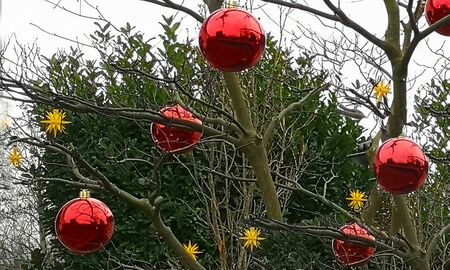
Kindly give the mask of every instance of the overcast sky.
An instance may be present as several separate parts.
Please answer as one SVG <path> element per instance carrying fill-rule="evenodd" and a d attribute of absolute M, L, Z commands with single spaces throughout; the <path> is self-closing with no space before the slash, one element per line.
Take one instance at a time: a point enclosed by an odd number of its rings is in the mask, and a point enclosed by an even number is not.
<path fill-rule="evenodd" d="M 41 54 L 50 55 L 60 49 L 76 45 L 72 42 L 67 41 L 47 33 L 51 33 L 89 44 L 88 35 L 97 29 L 93 20 L 81 17 L 63 10 L 45 0 L 0 0 L 2 3 L 0 25 L 0 37 L 5 44 L 12 36 L 21 44 L 31 44 L 36 43 L 40 48 Z M 161 19 L 163 13 L 167 16 L 177 12 L 138 0 L 92 0 L 88 2 L 99 9 L 103 16 L 119 27 L 128 22 L 147 35 L 161 33 L 162 29 L 158 23 Z M 58 3 L 75 13 L 98 18 L 99 14 L 84 1 L 74 0 L 57 0 L 53 3 Z M 195 27 L 195 22 L 184 14 L 177 13 L 177 18 L 182 19 Z M 15 57 L 11 45 L 6 57 L 11 58 Z M 17 111 L 11 105 L 8 111 L 12 114 Z M 196 10 L 195 0 L 188 0 Z M 0 113 L 5 106 L 0 101 Z M 89 48 L 81 46 L 89 55 Z"/>
<path fill-rule="evenodd" d="M 41 47 L 44 54 L 50 54 L 62 47 L 67 47 L 73 44 L 46 33 L 35 26 L 38 26 L 48 32 L 57 34 L 66 37 L 89 43 L 87 36 L 95 30 L 94 20 L 84 18 L 67 12 L 44 0 L 3 0 L 2 17 L 0 32 L 4 40 L 14 34 L 21 43 L 29 43 L 36 42 Z M 136 26 L 140 31 L 151 34 L 152 33 L 160 32 L 161 27 L 158 23 L 161 19 L 162 14 L 168 15 L 175 14 L 175 12 L 157 5 L 137 0 L 91 0 L 89 3 L 100 10 L 104 17 L 116 25 L 121 26 L 128 22 L 132 25 Z M 77 0 L 55 0 L 55 2 L 76 13 L 97 18 L 99 14 L 85 2 Z M 192 25 L 194 21 L 184 14 L 178 14 L 179 19 L 186 17 L 186 22 Z M 194 0 L 188 0 L 192 3 L 199 2 Z"/>
<path fill-rule="evenodd" d="M 43 0 L 3 0 L 1 28 L 0 33 L 3 38 L 15 33 L 20 41 L 33 42 L 36 38 L 45 51 L 54 51 L 57 47 L 66 45 L 61 40 L 52 37 L 39 30 L 31 24 L 37 25 L 50 32 L 85 40 L 84 35 L 91 32 L 95 29 L 92 21 L 66 12 Z M 89 0 L 90 4 L 97 7 L 107 19 L 118 25 L 124 25 L 127 21 L 142 31 L 150 34 L 161 28 L 158 23 L 161 19 L 162 14 L 168 15 L 176 13 L 170 9 L 164 8 L 157 5 L 138 0 Z M 344 2 L 343 7 L 350 16 L 372 32 L 377 32 L 385 28 L 385 15 L 381 1 L 377 0 L 368 0 L 362 1 L 348 0 Z M 257 1 L 247 1 L 254 3 L 255 10 L 252 10 L 260 19 L 266 30 L 274 33 L 278 32 L 279 14 L 277 6 L 272 4 L 266 4 L 264 13 L 260 8 L 264 3 Z M 80 14 L 98 17 L 97 13 L 82 0 L 51 0 L 73 11 Z M 287 20 L 287 25 L 291 25 L 295 29 L 293 20 L 309 24 L 312 17 L 303 12 L 292 14 L 291 18 Z M 194 29 L 199 24 L 180 12 L 178 18 L 184 18 L 184 26 Z M 183 4 L 190 7 L 197 12 L 202 0 L 187 0 L 178 2 L 187 2 Z M 312 2 L 319 8 L 323 7 L 322 1 L 313 0 Z M 247 0 L 241 0 L 240 4 L 244 4 Z M 377 9 L 381 12 L 372 12 Z"/>
<path fill-rule="evenodd" d="M 36 42 L 43 54 L 50 55 L 60 48 L 67 48 L 74 44 L 46 33 L 42 30 L 76 40 L 89 43 L 87 36 L 95 30 L 94 20 L 87 19 L 67 12 L 44 0 L 0 0 L 2 3 L 0 27 L 0 35 L 3 41 L 8 40 L 14 33 L 19 43 L 24 44 Z M 127 21 L 149 37 L 161 33 L 162 29 L 158 22 L 161 21 L 162 14 L 168 15 L 176 13 L 175 11 L 153 4 L 138 0 L 89 0 L 90 4 L 98 8 L 106 19 L 118 26 L 123 26 Z M 377 0 L 342 0 L 342 7 L 351 18 L 361 24 L 371 32 L 381 37 L 387 24 L 383 1 Z M 265 30 L 277 36 L 279 32 L 280 22 L 279 8 L 275 5 L 269 4 L 265 5 L 259 0 L 252 1 L 247 2 L 253 2 L 255 9 L 251 11 L 259 18 Z M 287 29 L 284 36 L 289 43 L 290 33 L 296 33 L 296 26 L 298 22 L 307 25 L 311 25 L 322 33 L 332 36 L 331 32 L 322 28 L 313 17 L 304 12 L 290 13 L 286 21 Z M 82 0 L 53 0 L 73 12 L 89 16 L 98 17 L 98 13 Z M 183 34 L 189 33 L 192 38 L 196 39 L 196 35 L 199 25 L 195 20 L 182 13 L 178 13 L 177 19 L 183 19 L 182 30 Z M 415 60 L 422 64 L 431 65 L 437 60 L 425 48 L 424 42 L 414 56 Z M 431 43 L 436 48 L 440 47 L 447 38 L 434 33 L 431 37 Z M 185 0 L 186 5 L 198 12 L 202 0 Z M 321 1 L 313 0 L 308 3 L 313 3 L 315 7 L 326 10 Z M 351 66 L 344 76 L 353 81 Z M 450 47 L 446 43 L 444 49 L 450 52 Z M 421 18 L 420 24 L 425 26 L 425 19 Z M 241 0 L 239 4 L 243 4 L 247 1 Z M 424 78 L 425 82 L 430 76 Z M 412 73 L 417 71 L 413 68 Z M 179 0 L 174 2 L 183 2 Z"/>

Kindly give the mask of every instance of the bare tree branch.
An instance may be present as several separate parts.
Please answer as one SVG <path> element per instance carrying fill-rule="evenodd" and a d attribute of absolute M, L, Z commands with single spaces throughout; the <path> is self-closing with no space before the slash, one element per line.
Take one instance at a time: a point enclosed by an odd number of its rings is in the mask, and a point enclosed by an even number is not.
<path fill-rule="evenodd" d="M 331 14 L 312 8 L 309 6 L 305 5 L 295 2 L 290 2 L 279 0 L 261 0 L 264 2 L 272 3 L 277 4 L 288 7 L 305 11 L 313 14 L 330 20 L 339 22 L 341 21 L 339 17 L 335 15 Z"/>
<path fill-rule="evenodd" d="M 182 264 L 189 269 L 196 270 L 204 270 L 205 268 L 188 254 L 187 254 L 182 245 L 173 233 L 170 228 L 165 225 L 160 216 L 160 207 L 163 200 L 160 196 L 156 198 L 152 204 L 147 200 L 136 197 L 114 185 L 106 176 L 82 157 L 81 154 L 64 146 L 54 142 L 40 142 L 33 138 L 18 138 L 16 141 L 40 147 L 62 154 L 67 154 L 75 161 L 77 166 L 80 166 L 99 181 L 103 189 L 116 196 L 126 203 L 142 211 L 150 219 L 156 230 L 174 252 Z"/>
<path fill-rule="evenodd" d="M 444 227 L 437 233 L 434 235 L 426 251 L 425 258 L 428 263 L 431 263 L 432 256 L 438 244 L 438 242 L 444 235 L 449 233 L 450 231 L 450 224 L 449 224 Z"/>
<path fill-rule="evenodd" d="M 157 1 L 159 0 L 139 0 L 146 2 L 155 4 L 177 10 L 181 11 L 189 15 L 201 23 L 204 21 L 204 18 L 200 15 L 194 11 L 190 9 L 185 6 L 177 4 L 169 0 Z"/>
<path fill-rule="evenodd" d="M 267 145 L 272 137 L 275 130 L 281 120 L 290 114 L 294 111 L 300 109 L 304 103 L 310 99 L 313 96 L 325 90 L 330 86 L 329 84 L 325 84 L 325 85 L 315 89 L 310 92 L 300 100 L 291 104 L 283 110 L 276 116 L 274 116 L 272 120 L 267 127 L 263 136 L 263 144 L 267 146 Z"/>
<path fill-rule="evenodd" d="M 358 236 L 350 235 L 344 233 L 334 228 L 330 228 L 314 226 L 304 225 L 292 225 L 269 219 L 259 218 L 254 218 L 245 222 L 255 226 L 256 226 L 272 230 L 281 230 L 300 235 L 306 234 L 318 237 L 326 237 L 352 243 L 356 245 L 361 245 L 373 247 L 377 247 L 377 250 L 391 252 L 407 261 L 410 257 L 405 253 L 392 246 L 390 246 L 380 241 L 362 237 Z"/>

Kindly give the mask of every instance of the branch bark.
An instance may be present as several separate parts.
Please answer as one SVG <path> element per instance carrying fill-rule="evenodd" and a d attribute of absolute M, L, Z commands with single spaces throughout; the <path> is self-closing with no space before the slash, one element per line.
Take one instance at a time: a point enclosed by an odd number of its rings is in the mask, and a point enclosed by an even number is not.
<path fill-rule="evenodd" d="M 223 76 L 230 96 L 233 109 L 235 111 L 237 120 L 245 130 L 245 133 L 240 137 L 242 147 L 240 148 L 247 158 L 255 174 L 262 196 L 267 213 L 270 218 L 278 220 L 282 220 L 281 207 L 273 180 L 270 172 L 269 163 L 265 146 L 262 141 L 262 138 L 257 134 L 252 122 L 250 112 L 244 98 L 243 93 L 236 76 L 234 73 L 224 72 Z"/>
<path fill-rule="evenodd" d="M 202 23 L 204 20 L 204 18 L 194 11 L 182 5 L 178 4 L 175 3 L 169 0 L 158 1 L 156 0 L 140 0 L 142 1 L 155 4 L 177 10 L 181 11 L 191 16 L 199 22 Z"/>
<path fill-rule="evenodd" d="M 396 248 L 379 241 L 357 236 L 349 235 L 345 234 L 338 230 L 334 228 L 319 227 L 315 226 L 303 225 L 291 225 L 268 219 L 257 218 L 246 222 L 257 226 L 274 230 L 281 230 L 296 234 L 304 234 L 322 237 L 326 237 L 336 239 L 355 244 L 356 245 L 361 245 L 375 247 L 380 251 L 388 251 L 406 260 L 410 257 L 405 253 L 401 251 Z"/>
<path fill-rule="evenodd" d="M 138 198 L 114 185 L 104 174 L 94 167 L 77 152 L 57 143 L 42 142 L 36 139 L 30 138 L 19 138 L 16 141 L 44 148 L 54 152 L 61 153 L 69 155 L 75 162 L 77 167 L 80 166 L 84 169 L 97 180 L 104 190 L 114 195 L 126 203 L 140 210 L 148 217 L 156 231 L 175 254 L 177 258 L 183 266 L 191 270 L 205 270 L 205 268 L 197 261 L 190 256 L 168 226 L 165 225 L 160 215 L 160 209 L 163 199 L 161 196 L 157 197 L 152 204 L 146 199 Z M 88 178 L 83 175 L 83 179 Z"/>
<path fill-rule="evenodd" d="M 277 4 L 288 7 L 305 11 L 318 16 L 334 21 L 340 21 L 339 17 L 333 14 L 331 14 L 309 7 L 311 6 L 301 4 L 296 2 L 288 2 L 280 0 L 261 0 L 264 2 L 272 3 Z"/>
<path fill-rule="evenodd" d="M 438 244 L 438 241 L 446 234 L 450 233 L 450 223 L 443 228 L 436 234 L 434 236 L 427 249 L 425 257 L 426 261 L 430 264 L 431 264 L 433 252 L 434 252 Z"/>
<path fill-rule="evenodd" d="M 337 7 L 329 0 L 323 0 L 324 3 L 332 10 L 334 14 L 330 14 L 310 7 L 309 6 L 294 2 L 289 2 L 281 0 L 261 0 L 264 2 L 272 3 L 296 9 L 305 11 L 323 18 L 334 21 L 339 22 L 355 31 L 377 46 L 381 48 L 386 51 L 392 50 L 392 46 L 388 43 L 378 38 L 360 25 L 354 21 L 349 18 L 341 9 Z"/>
<path fill-rule="evenodd" d="M 331 84 L 327 84 L 315 89 L 310 92 L 300 100 L 291 104 L 283 110 L 276 116 L 274 116 L 272 120 L 269 124 L 265 131 L 263 138 L 263 145 L 267 146 L 274 133 L 276 128 L 279 124 L 282 119 L 286 117 L 294 111 L 300 109 L 304 103 L 310 99 L 313 96 L 328 88 Z"/>
<path fill-rule="evenodd" d="M 400 21 L 399 8 L 398 4 L 396 0 L 384 0 L 385 5 L 388 16 L 388 25 L 385 36 L 385 42 L 389 43 L 391 47 L 396 49 L 400 48 Z"/>
<path fill-rule="evenodd" d="M 95 113 L 110 116 L 112 116 L 135 120 L 145 120 L 160 124 L 171 126 L 175 128 L 189 129 L 203 131 L 204 134 L 213 136 L 217 138 L 221 138 L 235 145 L 239 145 L 239 140 L 229 134 L 220 131 L 214 128 L 204 125 L 200 125 L 192 122 L 176 119 L 167 118 L 157 112 L 146 110 L 130 108 L 100 106 L 91 102 L 74 97 L 60 94 L 52 93 L 43 89 L 34 86 L 28 85 L 24 83 L 13 79 L 0 76 L 0 81 L 9 82 L 24 91 L 26 97 L 31 98 L 31 102 L 53 106 L 55 105 L 68 110 L 85 113 Z M 4 84 L 0 84 L 0 89 L 3 89 L 8 92 L 12 86 L 5 86 Z M 15 100 L 18 98 L 10 98 Z"/>
<path fill-rule="evenodd" d="M 405 52 L 402 61 L 402 68 L 406 68 L 412 56 L 412 55 L 420 41 L 424 39 L 439 28 L 450 23 L 450 15 L 447 15 L 447 16 L 443 18 L 418 34 L 419 35 L 415 35 Z"/>

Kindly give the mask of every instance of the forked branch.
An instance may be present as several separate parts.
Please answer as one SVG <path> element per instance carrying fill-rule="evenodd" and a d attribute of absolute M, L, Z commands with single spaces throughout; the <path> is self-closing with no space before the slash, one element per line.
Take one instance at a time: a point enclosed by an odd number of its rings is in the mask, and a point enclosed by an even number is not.
<path fill-rule="evenodd" d="M 75 161 L 73 165 L 77 167 L 77 172 L 79 167 L 83 169 L 95 178 L 103 190 L 107 191 L 113 195 L 119 198 L 126 203 L 140 210 L 148 217 L 156 231 L 173 251 L 184 267 L 191 270 L 206 270 L 203 266 L 189 255 L 169 227 L 165 225 L 160 215 L 160 208 L 163 198 L 159 196 L 151 203 L 146 199 L 138 198 L 131 194 L 119 188 L 110 181 L 107 176 L 97 169 L 92 166 L 81 154 L 60 144 L 52 142 L 44 142 L 34 138 L 20 138 L 15 140 L 15 142 L 19 142 L 47 149 L 47 150 L 61 154 L 71 156 L 69 157 Z M 87 178 L 91 182 L 94 180 L 82 175 L 81 177 L 85 182 Z M 80 184 L 75 182 L 73 183 Z"/>
<path fill-rule="evenodd" d="M 300 109 L 305 102 L 315 95 L 327 89 L 330 85 L 331 84 L 327 84 L 315 89 L 310 92 L 300 100 L 291 104 L 280 112 L 277 116 L 274 116 L 272 120 L 267 127 L 263 136 L 263 144 L 267 146 L 275 131 L 281 120 L 296 110 Z"/>

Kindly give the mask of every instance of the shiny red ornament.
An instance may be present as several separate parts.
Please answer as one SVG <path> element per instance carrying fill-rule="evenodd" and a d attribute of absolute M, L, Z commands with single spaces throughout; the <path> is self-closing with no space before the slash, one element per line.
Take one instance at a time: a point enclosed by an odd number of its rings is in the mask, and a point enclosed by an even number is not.
<path fill-rule="evenodd" d="M 68 249 L 71 253 L 79 255 L 93 253 L 103 248 L 108 243 L 112 236 L 114 231 L 114 218 L 112 213 L 108 207 L 102 202 L 94 198 L 90 198 L 89 195 L 83 195 L 66 203 L 60 210 L 57 215 L 55 222 L 55 229 L 57 237 L 64 247 Z"/>
<path fill-rule="evenodd" d="M 199 44 L 201 51 L 210 65 L 222 71 L 233 72 L 241 71 L 252 67 L 258 63 L 264 51 L 265 45 L 265 34 L 258 20 L 246 11 L 234 8 L 224 8 L 213 13 L 204 21 L 199 34 Z"/>
<path fill-rule="evenodd" d="M 406 138 L 395 138 L 386 141 L 380 146 L 375 154 L 373 168 L 375 176 L 380 186 L 386 191 L 393 194 L 406 194 L 417 190 L 422 187 L 428 174 L 428 160 L 419 146 L 414 142 Z"/>
<path fill-rule="evenodd" d="M 357 266 L 362 264 L 368 261 L 373 255 L 375 251 L 375 248 L 370 246 L 333 239 L 332 246 L 333 252 L 338 262 L 346 266 Z M 375 238 L 357 224 L 353 223 L 354 224 L 345 225 L 340 228 L 341 232 L 347 235 L 357 236 L 362 237 L 368 239 L 375 240 Z"/>
<path fill-rule="evenodd" d="M 431 25 L 435 23 L 446 16 L 450 14 L 450 0 L 427 0 L 425 6 L 425 17 L 429 25 Z M 450 36 L 450 23 L 447 24 L 437 29 L 436 32 L 440 33 L 442 35 L 446 36 Z"/>
<path fill-rule="evenodd" d="M 151 128 L 151 132 L 152 138 L 158 148 L 164 152 L 169 153 L 176 154 L 188 152 L 195 147 L 195 146 L 200 140 L 202 136 L 202 132 L 192 130 L 172 127 L 161 124 L 152 123 Z M 178 105 L 163 108 L 160 113 L 169 118 L 179 119 L 195 123 L 202 125 L 202 121 L 193 116 L 190 112 Z"/>

